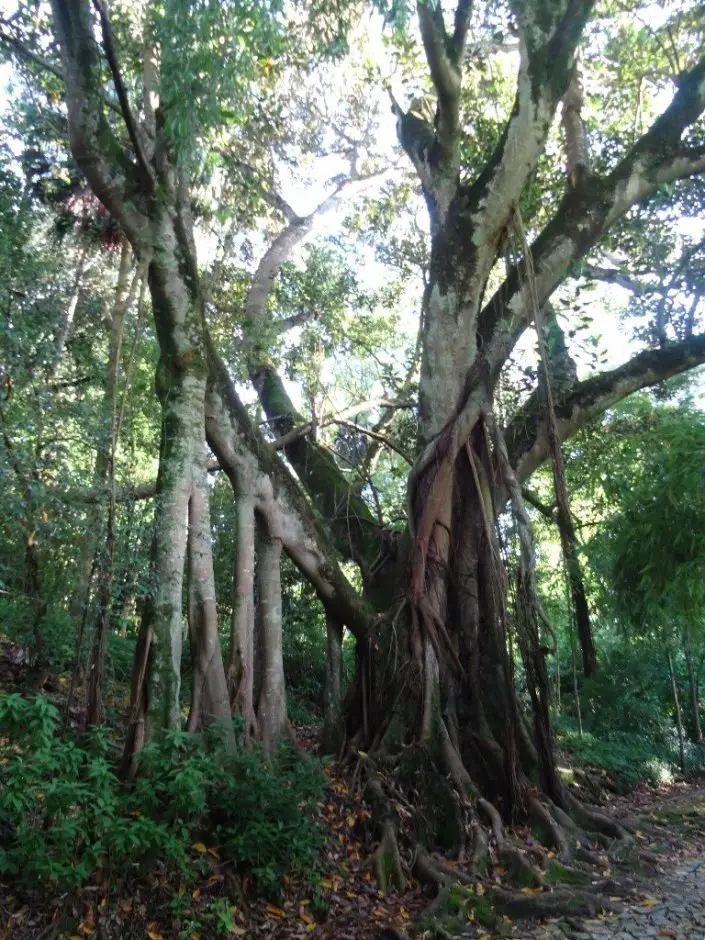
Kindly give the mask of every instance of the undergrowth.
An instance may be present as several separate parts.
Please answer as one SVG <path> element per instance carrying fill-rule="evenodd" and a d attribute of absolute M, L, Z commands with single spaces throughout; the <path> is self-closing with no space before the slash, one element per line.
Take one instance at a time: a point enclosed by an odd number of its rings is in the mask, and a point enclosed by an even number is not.
<path fill-rule="evenodd" d="M 267 764 L 260 750 L 227 750 L 218 731 L 198 737 L 175 731 L 142 751 L 138 778 L 131 787 L 121 783 L 113 771 L 114 755 L 109 737 L 100 729 L 80 738 L 62 733 L 58 711 L 46 697 L 27 698 L 16 694 L 0 696 L 0 879 L 55 891 L 81 887 L 99 875 L 114 878 L 140 878 L 157 868 L 185 880 L 203 876 L 216 859 L 253 880 L 255 888 L 270 898 L 277 898 L 284 874 L 298 876 L 307 884 L 319 875 L 324 833 L 312 815 L 315 805 L 326 785 L 317 764 L 284 747 L 273 766 Z"/>

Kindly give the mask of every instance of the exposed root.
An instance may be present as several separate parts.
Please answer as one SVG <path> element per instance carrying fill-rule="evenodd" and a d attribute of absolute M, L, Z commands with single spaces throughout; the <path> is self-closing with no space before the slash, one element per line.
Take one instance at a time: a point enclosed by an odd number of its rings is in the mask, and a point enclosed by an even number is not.
<path fill-rule="evenodd" d="M 493 836 L 497 845 L 502 846 L 505 840 L 503 825 L 499 812 L 489 801 L 484 798 L 479 798 L 477 801 L 478 810 L 484 815 L 490 824 Z"/>
<path fill-rule="evenodd" d="M 513 919 L 538 918 L 572 915 L 586 915 L 593 918 L 601 911 L 614 911 L 619 908 L 607 897 L 584 891 L 559 889 L 554 891 L 528 895 L 523 893 L 511 892 L 501 888 L 492 888 L 487 893 L 496 911 Z"/>
<path fill-rule="evenodd" d="M 488 842 L 482 827 L 476 822 L 472 822 L 472 837 L 471 850 L 469 864 L 470 871 L 475 874 L 485 874 L 489 858 Z"/>
<path fill-rule="evenodd" d="M 592 884 L 593 880 L 593 872 L 584 870 L 572 866 L 568 866 L 555 859 L 549 859 L 545 876 L 550 885 L 579 886 L 586 888 Z"/>
<path fill-rule="evenodd" d="M 526 854 L 516 847 L 505 843 L 499 854 L 499 860 L 507 870 L 511 883 L 520 888 L 542 888 L 546 886 L 545 880 L 539 871 L 529 860 Z"/>
<path fill-rule="evenodd" d="M 365 790 L 365 799 L 370 804 L 372 811 L 373 826 L 379 834 L 379 843 L 370 860 L 370 864 L 381 892 L 385 892 L 391 888 L 403 891 L 406 885 L 397 839 L 396 817 L 378 779 L 372 778 L 368 783 Z"/>
<path fill-rule="evenodd" d="M 528 807 L 538 835 L 543 843 L 557 850 L 558 857 L 563 863 L 567 863 L 572 855 L 570 846 L 564 830 L 560 824 L 556 822 L 547 808 L 542 805 L 536 797 L 530 796 L 527 801 Z"/>
<path fill-rule="evenodd" d="M 621 840 L 629 838 L 625 830 L 614 820 L 596 810 L 589 808 L 576 799 L 570 792 L 564 789 L 564 799 L 570 814 L 577 823 L 586 830 L 595 832 L 611 838 Z"/>
<path fill-rule="evenodd" d="M 395 828 L 391 820 L 387 819 L 382 824 L 380 841 L 371 859 L 371 866 L 381 893 L 386 893 L 390 888 L 405 891 L 406 881 L 403 873 Z"/>
<path fill-rule="evenodd" d="M 594 868 L 604 868 L 608 867 L 608 860 L 603 856 L 582 846 L 578 846 L 575 850 L 574 856 L 577 861 L 582 862 Z"/>
<path fill-rule="evenodd" d="M 429 885 L 438 889 L 452 883 L 471 884 L 473 879 L 463 872 L 455 869 L 442 860 L 432 856 L 419 846 L 416 855 L 413 872 L 416 878 L 423 884 Z"/>

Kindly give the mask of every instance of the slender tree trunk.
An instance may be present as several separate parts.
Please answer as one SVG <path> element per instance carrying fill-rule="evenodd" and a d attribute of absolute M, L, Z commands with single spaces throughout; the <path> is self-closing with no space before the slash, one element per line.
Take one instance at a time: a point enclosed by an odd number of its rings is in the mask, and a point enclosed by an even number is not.
<path fill-rule="evenodd" d="M 703 738 L 699 708 L 699 694 L 698 683 L 693 662 L 691 642 L 689 634 L 684 630 L 683 639 L 683 645 L 688 677 L 690 702 L 692 713 L 694 740 L 697 744 L 702 744 Z"/>
<path fill-rule="evenodd" d="M 342 650 L 343 644 L 343 626 L 338 620 L 327 614 L 326 619 L 327 644 L 326 651 L 326 665 L 324 691 L 324 722 L 322 736 L 322 747 L 324 752 L 334 754 L 340 752 L 345 736 L 343 709 L 343 690 L 342 686 L 343 674 Z"/>
<path fill-rule="evenodd" d="M 228 674 L 230 697 L 234 711 L 241 716 L 244 722 L 246 738 L 257 733 L 253 694 L 254 686 L 254 583 L 255 557 L 255 528 L 254 497 L 247 493 L 236 496 L 236 526 L 235 565 L 233 575 L 233 597 Z"/>
<path fill-rule="evenodd" d="M 288 723 L 285 681 L 283 664 L 281 586 L 280 566 L 282 545 L 280 539 L 266 532 L 260 532 L 257 545 L 257 573 L 261 622 L 262 652 L 262 684 L 259 698 L 258 715 L 259 732 L 265 748 L 270 756 L 275 755 L 283 735 L 288 732 Z"/>
<path fill-rule="evenodd" d="M 54 340 L 54 357 L 49 370 L 49 378 L 53 377 L 62 361 L 80 297 L 83 279 L 86 272 L 89 248 L 87 243 L 80 247 L 76 270 L 69 300 L 61 318 Z"/>
<path fill-rule="evenodd" d="M 593 638 L 591 622 L 584 581 L 578 555 L 578 546 L 574 523 L 570 514 L 564 515 L 559 508 L 558 516 L 561 541 L 569 583 L 570 593 L 575 614 L 578 635 L 582 656 L 584 676 L 589 677 L 597 673 L 597 657 Z"/>
<path fill-rule="evenodd" d="M 681 709 L 672 655 L 669 648 L 667 655 L 675 713 L 679 745 L 679 757 L 681 772 L 685 772 L 685 761 L 684 738 Z"/>
<path fill-rule="evenodd" d="M 125 318 L 143 273 L 140 269 L 135 273 L 132 286 L 127 296 L 123 297 L 120 283 L 123 273 L 125 255 L 129 258 L 129 247 L 124 243 L 122 253 L 116 298 L 112 316 L 107 379 L 104 400 L 104 416 L 109 429 L 107 439 L 99 446 L 96 462 L 96 479 L 100 484 L 107 483 L 109 492 L 106 522 L 106 536 L 98 567 L 98 588 L 99 610 L 92 651 L 87 702 L 87 726 L 99 724 L 103 719 L 103 695 L 104 667 L 108 633 L 110 628 L 110 611 L 114 571 L 116 510 L 115 491 L 115 458 L 119 431 L 117 423 L 118 395 L 121 355 Z"/>
<path fill-rule="evenodd" d="M 125 315 L 127 311 L 131 250 L 127 242 L 123 241 L 120 258 L 115 295 L 111 317 L 111 330 L 108 367 L 103 404 L 103 420 L 97 449 L 93 484 L 101 489 L 105 485 L 110 463 L 111 441 L 103 437 L 106 428 L 112 425 L 112 394 L 119 372 L 119 356 Z M 103 505 L 100 501 L 88 507 L 84 536 L 78 561 L 76 585 L 69 608 L 72 620 L 77 624 L 81 622 L 90 590 L 90 585 L 103 519 Z"/>
<path fill-rule="evenodd" d="M 188 560 L 189 581 L 188 616 L 193 668 L 193 683 L 190 712 L 187 726 L 189 731 L 194 732 L 214 722 L 221 722 L 226 732 L 231 734 L 229 697 L 219 639 L 212 553 L 212 537 L 208 501 L 208 483 L 204 452 L 198 468 L 189 503 Z"/>

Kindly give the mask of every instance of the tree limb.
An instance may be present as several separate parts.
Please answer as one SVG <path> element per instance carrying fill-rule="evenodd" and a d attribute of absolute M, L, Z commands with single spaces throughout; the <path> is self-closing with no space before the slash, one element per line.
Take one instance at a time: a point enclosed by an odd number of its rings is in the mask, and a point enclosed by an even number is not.
<path fill-rule="evenodd" d="M 642 296 L 646 294 L 659 292 L 659 287 L 640 281 L 618 268 L 604 268 L 600 266 L 582 263 L 576 273 L 585 278 L 615 284 L 638 296 Z"/>
<path fill-rule="evenodd" d="M 555 402 L 558 433 L 562 441 L 571 437 L 591 419 L 634 392 L 686 371 L 705 362 L 705 334 L 655 350 L 645 350 L 620 367 L 592 377 L 578 384 L 562 399 Z M 521 480 L 528 479 L 549 454 L 548 430 L 540 393 L 536 390 L 508 425 L 505 435 L 511 462 Z"/>
<path fill-rule="evenodd" d="M 138 208 L 144 199 L 138 170 L 116 141 L 103 111 L 104 98 L 101 81 L 99 55 L 93 32 L 93 24 L 90 4 L 85 0 L 51 0 L 55 33 L 60 48 L 65 86 L 71 149 L 76 161 L 88 180 L 94 192 L 106 208 L 122 226 L 135 248 L 141 245 L 148 228 L 144 213 Z"/>
<path fill-rule="evenodd" d="M 544 305 L 554 290 L 565 278 L 571 265 L 583 258 L 594 248 L 608 227 L 620 218 L 633 206 L 648 198 L 662 184 L 705 171 L 705 147 L 685 151 L 681 143 L 682 133 L 705 111 L 705 57 L 689 72 L 682 76 L 678 90 L 668 107 L 628 152 L 612 173 L 603 178 L 592 176 L 588 185 L 567 190 L 556 214 L 536 239 L 530 249 L 534 275 L 530 286 L 524 276 L 522 263 L 513 267 L 502 286 L 481 311 L 478 330 L 487 369 L 494 375 L 498 373 L 531 318 L 531 292 L 535 291 L 539 305 Z"/>
<path fill-rule="evenodd" d="M 113 33 L 106 10 L 101 0 L 91 0 L 99 16 L 103 41 L 103 46 L 113 80 L 121 111 L 139 166 L 144 176 L 144 181 L 151 191 L 154 187 L 155 179 L 151 168 L 145 157 L 139 131 L 130 106 L 127 92 L 119 66 Z"/>
<path fill-rule="evenodd" d="M 41 70 L 47 72 L 64 81 L 64 75 L 61 68 L 33 51 L 20 39 L 7 33 L 0 29 L 0 42 L 14 51 L 19 59 L 37 66 Z M 102 98 L 106 106 L 116 113 L 122 115 L 119 105 L 103 94 Z M 0 20 L 1 27 L 7 25 L 4 21 Z"/>
<path fill-rule="evenodd" d="M 241 171 L 244 177 L 254 184 L 264 201 L 283 216 L 288 223 L 296 222 L 300 217 L 291 206 L 278 192 L 268 185 L 251 165 L 224 150 L 219 150 L 220 155 L 235 168 Z"/>

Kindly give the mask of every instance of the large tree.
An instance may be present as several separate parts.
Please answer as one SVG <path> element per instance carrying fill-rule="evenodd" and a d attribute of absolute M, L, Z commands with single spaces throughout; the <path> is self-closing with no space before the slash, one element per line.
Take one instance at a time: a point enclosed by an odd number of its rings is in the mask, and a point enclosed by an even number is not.
<path fill-rule="evenodd" d="M 406 530 L 391 534 L 380 528 L 364 484 L 354 482 L 315 433 L 327 416 L 299 414 L 269 353 L 274 278 L 321 213 L 339 202 L 344 188 L 380 171 L 360 156 L 369 151 L 349 113 L 340 135 L 349 172 L 313 214 L 299 216 L 277 192 L 271 166 L 240 156 L 255 137 L 260 102 L 251 90 L 257 74 L 287 55 L 285 13 L 276 5 L 206 5 L 199 18 L 178 18 L 179 5 L 164 4 L 163 17 L 143 23 L 142 76 L 122 77 L 129 56 L 119 57 L 105 8 L 82 0 L 53 0 L 53 30 L 59 45 L 72 153 L 96 195 L 122 228 L 147 271 L 161 356 L 156 380 L 163 416 L 153 553 L 154 581 L 135 664 L 126 768 L 145 736 L 178 726 L 184 563 L 188 545 L 190 633 L 196 668 L 190 728 L 230 714 L 229 690 L 248 723 L 272 749 L 285 728 L 277 565 L 282 547 L 314 585 L 325 606 L 331 633 L 331 690 L 343 623 L 357 640 L 357 676 L 345 709 L 348 750 L 362 761 L 391 870 L 383 859 L 378 872 L 400 875 L 393 823 L 377 770 L 392 770 L 416 797 L 457 819 L 458 795 L 463 813 L 483 816 L 501 842 L 503 822 L 531 814 L 546 838 L 570 856 L 566 831 L 579 826 L 616 833 L 616 827 L 576 804 L 558 780 L 552 750 L 542 617 L 536 594 L 533 549 L 520 485 L 551 455 L 560 488 L 560 444 L 587 421 L 630 393 L 705 361 L 705 336 L 695 334 L 697 303 L 688 330 L 674 338 L 661 309 L 657 343 L 618 368 L 579 381 L 565 359 L 566 343 L 548 341 L 557 324 L 546 304 L 646 201 L 681 199 L 683 183 L 705 170 L 701 116 L 705 106 L 705 59 L 699 58 L 700 24 L 683 16 L 687 38 L 677 75 L 663 67 L 663 86 L 673 91 L 668 107 L 629 141 L 614 135 L 609 111 L 593 162 L 577 55 L 595 53 L 595 5 L 589 0 L 521 0 L 484 12 L 465 0 L 445 12 L 439 0 L 419 2 L 415 11 L 432 97 L 405 108 L 392 96 L 399 137 L 429 211 L 430 248 L 420 321 L 417 437 L 408 480 Z M 269 420 L 267 440 L 255 429 L 208 331 L 204 311 L 218 284 L 204 284 L 196 261 L 192 211 L 198 147 L 221 154 L 221 172 L 237 174 L 266 201 L 280 226 L 251 280 L 242 309 L 237 354 Z M 229 689 L 218 640 L 209 532 L 206 440 L 232 484 L 238 503 L 237 562 Z M 189 93 L 181 71 L 203 64 L 178 57 L 203 42 L 219 77 L 216 90 L 239 107 L 237 125 L 252 129 L 233 149 L 183 117 L 177 98 Z M 495 400 L 517 344 L 534 325 L 543 361 L 534 387 L 503 426 Z M 475 67 L 514 47 L 518 65 L 513 100 L 490 134 Z M 267 679 L 256 717 L 251 689 L 255 515 L 260 525 L 260 599 Z M 414 393 L 414 357 L 400 396 L 356 405 L 353 416 L 375 406 L 381 415 L 375 426 L 362 428 L 377 444 Z M 505 569 L 497 520 L 510 501 L 520 542 L 518 574 Z M 530 696 L 532 724 L 517 703 L 509 635 L 516 634 Z M 448 837 L 447 820 L 420 811 L 422 840 L 433 845 Z M 562 155 L 546 172 L 545 159 L 562 101 Z M 394 3 L 403 49 L 413 40 L 412 11 Z M 340 558 L 358 564 L 364 589 L 356 594 L 340 570 Z M 600 12 L 607 35 L 620 19 L 608 3 Z M 96 36 L 98 26 L 116 100 L 109 89 Z M 211 130 L 228 111 L 227 105 L 208 115 Z M 31 61 L 19 37 L 4 40 Z M 134 86 L 140 86 L 140 109 L 129 101 Z"/>

